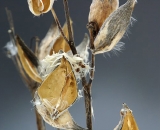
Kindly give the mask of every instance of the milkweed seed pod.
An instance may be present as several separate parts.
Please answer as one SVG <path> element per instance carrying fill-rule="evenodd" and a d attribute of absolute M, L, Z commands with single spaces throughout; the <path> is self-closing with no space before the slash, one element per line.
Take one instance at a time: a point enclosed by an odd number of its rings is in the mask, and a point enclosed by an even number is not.
<path fill-rule="evenodd" d="M 52 6 L 53 6 L 54 0 L 28 0 L 29 10 L 36 16 L 38 16 L 44 13 L 46 13 L 51 10 Z"/>
<path fill-rule="evenodd" d="M 68 44 L 61 35 L 57 26 L 55 22 L 53 22 L 46 35 L 42 40 L 39 47 L 38 59 L 41 60 L 42 60 L 48 55 L 52 55 L 53 53 L 57 53 L 60 51 L 58 50 L 63 50 L 65 52 L 70 56 L 72 57 L 73 55 Z M 88 50 L 89 40 L 90 42 L 89 37 L 87 33 L 84 36 L 84 37 L 82 41 L 76 48 L 77 52 L 80 57 L 84 59 L 85 62 L 89 61 L 88 60 L 89 53 Z M 68 38 L 68 33 L 67 24 L 65 23 L 63 27 L 63 31 L 66 37 Z M 72 20 L 71 22 L 71 28 L 72 26 Z"/>
<path fill-rule="evenodd" d="M 123 36 L 126 31 L 129 24 L 131 20 L 131 16 L 136 2 L 136 0 L 128 0 L 125 4 L 121 6 L 108 17 L 105 21 L 100 29 L 100 30 L 95 39 L 94 44 L 95 49 L 93 51 L 94 54 L 97 54 L 107 52 L 112 50 L 117 44 Z M 121 47 L 121 46 L 122 45 L 118 46 Z M 119 49 L 120 51 L 120 48 Z"/>
<path fill-rule="evenodd" d="M 60 34 L 59 36 L 54 43 L 52 49 L 50 51 L 50 55 L 52 55 L 54 53 L 58 53 L 60 49 L 61 50 L 63 50 L 61 51 L 66 52 L 70 50 L 70 46 L 69 45 L 64 39 L 62 35 Z M 64 34 L 68 40 L 69 36 L 68 31 L 67 23 L 66 21 L 62 29 L 64 33 Z M 71 19 L 70 20 L 72 32 L 73 34 L 73 29 L 72 25 L 73 23 Z"/>
<path fill-rule="evenodd" d="M 139 129 L 132 113 L 132 109 L 131 111 L 128 106 L 124 103 L 121 105 L 123 106 L 120 112 L 121 118 L 118 125 L 113 129 L 115 130 L 139 130 Z"/>
<path fill-rule="evenodd" d="M 52 55 L 54 53 L 58 53 L 60 49 L 61 51 L 62 49 L 65 53 L 66 52 L 70 50 L 70 48 L 68 44 L 61 35 L 61 34 L 55 22 L 53 22 L 46 35 L 42 40 L 40 44 L 39 51 L 39 53 L 38 58 L 41 59 L 41 60 L 45 58 L 45 56 L 49 55 L 47 54 Z M 67 39 L 68 37 L 68 32 L 67 23 L 65 23 L 62 29 Z M 72 20 L 70 20 L 71 22 L 71 29 L 72 27 L 72 22 L 73 24 Z"/>
<path fill-rule="evenodd" d="M 39 74 L 33 75 L 34 71 L 33 73 L 31 72 L 35 70 L 30 65 L 26 68 L 29 68 L 26 70 L 24 69 L 27 69 L 23 67 L 24 65 L 25 64 L 26 64 L 27 58 L 26 60 L 25 55 L 21 56 L 21 58 L 24 57 L 23 61 L 24 59 L 25 63 L 21 64 L 23 63 L 22 62 L 18 54 L 18 48 L 14 45 L 12 40 L 8 42 L 5 47 L 7 54 L 8 57 L 12 59 L 16 67 L 19 72 L 21 77 L 22 77 L 22 79 L 26 85 L 30 90 L 34 90 L 38 87 L 39 83 L 38 85 L 37 81 L 39 82 L 42 80 L 40 79 L 39 81 L 39 76 L 36 76 Z M 30 75 L 28 75 L 28 73 L 32 74 Z M 19 54 L 22 55 L 22 53 Z M 27 70 L 29 69 L 29 72 Z M 36 70 L 35 72 L 37 72 Z"/>
<path fill-rule="evenodd" d="M 36 91 L 34 99 L 34 103 L 38 112 L 42 117 L 45 122 L 52 126 L 56 128 L 65 129 L 80 130 L 86 130 L 82 128 L 76 124 L 72 118 L 72 117 L 67 109 L 66 111 L 65 111 L 55 119 L 52 119 L 54 118 L 50 115 L 52 114 L 48 112 L 48 108 L 43 105 L 43 101 L 40 100 L 37 94 L 37 93 Z"/>
<path fill-rule="evenodd" d="M 114 11 L 118 8 L 119 4 L 119 0 L 92 0 L 91 7 L 90 5 L 89 19 L 88 17 L 89 22 L 96 22 L 99 28 L 100 28 L 107 17 Z"/>
<path fill-rule="evenodd" d="M 49 55 L 51 48 L 52 50 L 53 45 L 58 38 L 60 37 L 60 33 L 58 28 L 55 22 L 53 22 L 50 27 L 47 33 L 43 39 L 41 41 L 39 47 L 39 52 L 38 57 L 41 61 L 43 59 L 48 55 Z"/>
<path fill-rule="evenodd" d="M 37 93 L 42 103 L 46 108 L 50 114 L 50 115 L 53 119 L 57 119 L 56 118 L 73 104 L 77 98 L 78 94 L 77 87 L 76 79 L 71 66 L 69 62 L 63 57 L 59 60 L 61 60 L 60 64 L 46 77 L 40 86 L 37 90 Z"/>
<path fill-rule="evenodd" d="M 33 52 L 29 49 L 18 35 L 15 38 L 16 42 L 14 44 L 11 40 L 6 46 L 7 49 L 11 54 L 13 56 L 15 55 L 19 61 L 23 68 L 26 74 L 33 80 L 39 83 L 43 82 L 42 81 L 42 80 L 39 75 L 37 69 L 39 65 L 39 61 Z M 17 54 L 18 56 L 18 57 L 16 56 Z"/>
<path fill-rule="evenodd" d="M 68 111 L 68 108 L 71 107 L 78 97 L 77 79 L 76 74 L 77 68 L 74 67 L 78 66 L 80 62 L 82 64 L 86 67 L 83 63 L 83 59 L 81 58 L 73 58 L 69 56 L 65 53 L 61 52 L 57 53 L 50 56 L 49 55 L 44 58 L 40 63 L 41 64 L 40 71 L 40 75 L 43 80 L 43 81 L 40 86 L 37 90 L 34 97 L 33 102 L 37 110 L 46 122 L 54 127 L 64 129 L 84 129 L 76 125 Z M 81 69 L 79 65 L 79 71 L 79 72 L 84 73 L 86 72 L 83 72 L 83 67 Z"/>

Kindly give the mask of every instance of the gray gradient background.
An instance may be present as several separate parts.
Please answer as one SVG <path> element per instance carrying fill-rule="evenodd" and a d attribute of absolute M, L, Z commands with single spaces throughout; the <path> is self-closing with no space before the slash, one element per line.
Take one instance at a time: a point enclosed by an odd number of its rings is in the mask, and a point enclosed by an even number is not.
<path fill-rule="evenodd" d="M 129 36 L 125 36 L 121 41 L 125 42 L 125 48 L 118 56 L 114 55 L 109 56 L 105 55 L 96 55 L 96 65 L 95 78 L 92 91 L 93 103 L 95 118 L 93 121 L 93 130 L 112 130 L 118 123 L 120 118 L 119 113 L 122 106 L 121 105 L 124 101 L 132 109 L 140 130 L 160 130 L 160 1 L 156 0 L 139 0 L 133 13 L 133 17 L 139 20 L 129 30 Z M 44 14 L 43 16 L 35 17 L 31 14 L 28 8 L 27 0 L 0 0 L 0 55 L 0 80 L 1 84 L 0 89 L 0 130 L 36 130 L 36 126 L 34 113 L 34 109 L 31 103 L 30 104 L 31 97 L 30 93 L 23 83 L 12 61 L 6 57 L 3 51 L 3 46 L 9 41 L 9 37 L 7 33 L 9 27 L 4 7 L 8 7 L 12 11 L 16 33 L 20 35 L 24 39 L 26 43 L 29 43 L 31 37 L 36 35 L 43 39 L 53 19 L 51 13 Z M 85 32 L 88 32 L 86 28 L 89 9 L 91 0 L 69 0 L 71 16 L 74 22 L 75 41 L 78 45 L 83 37 Z M 75 121 L 81 126 L 85 127 L 85 114 L 83 101 L 83 97 L 80 101 L 76 102 L 70 110 Z M 61 23 L 63 24 L 65 20 L 63 12 L 62 0 L 55 1 L 54 7 Z M 47 130 L 55 129 L 48 125 L 47 124 Z M 120 0 L 120 4 L 122 4 L 127 0 Z"/>

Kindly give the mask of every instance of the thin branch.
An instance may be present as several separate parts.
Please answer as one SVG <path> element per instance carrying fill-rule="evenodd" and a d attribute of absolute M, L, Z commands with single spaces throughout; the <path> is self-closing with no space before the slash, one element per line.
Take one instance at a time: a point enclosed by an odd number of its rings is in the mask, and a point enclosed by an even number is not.
<path fill-rule="evenodd" d="M 89 29 L 90 41 L 90 49 L 93 50 L 94 50 L 94 45 L 93 42 L 94 44 L 94 39 L 95 39 L 97 35 L 99 30 L 98 26 L 96 22 L 89 22 L 87 25 L 88 31 Z"/>
<path fill-rule="evenodd" d="M 90 67 L 91 65 L 90 75 L 88 83 L 87 82 L 85 77 L 82 77 L 82 84 L 84 88 L 84 94 L 85 102 L 86 116 L 86 120 L 87 128 L 90 130 L 92 130 L 92 102 L 91 104 L 92 100 L 91 93 L 92 82 L 94 77 L 95 63 L 95 55 L 92 54 L 91 59 L 91 63 Z M 96 24 L 93 22 L 92 22 L 88 24 L 87 27 L 89 31 L 90 37 L 90 45 L 91 53 L 94 48 L 94 41 L 96 36 L 98 32 L 97 24 Z"/>
<path fill-rule="evenodd" d="M 36 57 L 37 56 L 38 58 L 39 48 L 38 50 L 40 40 L 38 36 L 35 36 L 31 38 L 29 48 L 34 51 Z M 35 42 L 35 43 L 34 44 L 34 42 Z M 34 46 L 33 47 L 33 45 L 34 45 Z"/>
<path fill-rule="evenodd" d="M 95 55 L 92 54 L 91 60 L 91 64 L 90 77 L 88 84 L 89 85 L 90 83 L 91 85 L 94 77 L 95 65 Z"/>
<path fill-rule="evenodd" d="M 40 130 L 46 130 L 45 127 L 45 123 L 42 118 L 40 114 L 39 116 L 39 112 L 38 114 L 37 110 L 35 110 L 36 117 L 37 129 Z"/>
<path fill-rule="evenodd" d="M 87 128 L 90 130 L 92 130 L 92 106 L 91 101 L 92 103 L 91 90 L 92 82 L 94 77 L 94 73 L 95 61 L 95 55 L 92 54 L 91 64 L 91 68 L 92 68 L 90 72 L 90 78 L 88 83 L 87 83 L 85 78 L 82 78 L 82 83 L 84 87 L 84 96 L 85 102 L 86 116 L 86 120 Z"/>
<path fill-rule="evenodd" d="M 64 34 L 64 33 L 61 26 L 57 16 L 53 8 L 52 7 L 51 11 L 55 20 L 56 23 L 62 36 L 67 43 L 69 44 L 69 42 L 65 35 Z"/>
<path fill-rule="evenodd" d="M 36 122 L 37 126 L 37 130 L 46 130 L 45 125 L 45 123 L 43 119 L 39 113 L 38 113 L 36 109 L 35 108 Z M 32 97 L 34 97 L 35 91 L 37 90 L 35 86 L 35 90 L 34 87 L 31 88 Z M 33 85 L 33 84 L 32 83 L 32 85 Z"/>
<path fill-rule="evenodd" d="M 5 8 L 8 20 L 10 28 L 10 29 L 13 33 L 14 35 L 15 33 L 14 25 L 13 21 L 12 14 L 10 10 L 9 11 L 7 7 Z"/>
<path fill-rule="evenodd" d="M 68 1 L 67 0 L 63 0 L 65 13 L 67 23 L 69 38 L 69 45 L 72 51 L 73 55 L 77 54 L 77 51 L 75 47 L 73 36 L 70 22 L 70 17 L 69 12 Z"/>
<path fill-rule="evenodd" d="M 86 122 L 88 130 L 92 130 L 92 111 L 91 96 L 91 84 L 89 85 L 85 85 L 84 88 L 84 96 L 85 102 L 86 116 Z"/>

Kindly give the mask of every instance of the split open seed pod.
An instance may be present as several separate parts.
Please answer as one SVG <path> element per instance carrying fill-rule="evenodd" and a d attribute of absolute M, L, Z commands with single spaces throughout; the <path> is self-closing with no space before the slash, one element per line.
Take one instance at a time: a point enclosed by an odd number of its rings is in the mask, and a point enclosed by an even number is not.
<path fill-rule="evenodd" d="M 19 68 L 17 69 L 21 69 L 20 68 L 24 70 L 24 74 L 25 73 L 33 80 L 39 83 L 43 82 L 42 81 L 41 77 L 39 75 L 38 71 L 39 61 L 35 55 L 26 45 L 18 35 L 15 37 L 15 41 L 13 40 L 12 40 L 9 42 L 7 44 L 5 48 L 7 49 L 11 56 L 9 57 L 15 56 L 15 60 L 17 61 L 17 66 L 21 67 Z M 22 70 L 18 70 L 21 72 L 22 72 Z"/>
<path fill-rule="evenodd" d="M 116 130 L 139 130 L 138 126 L 135 119 L 134 118 L 132 111 L 133 110 L 130 110 L 128 106 L 124 103 L 121 105 L 123 106 L 120 112 L 121 118 L 118 125 L 113 129 Z"/>
<path fill-rule="evenodd" d="M 20 59 L 21 65 L 22 63 L 23 68 L 30 78 L 37 82 L 41 83 L 42 81 L 42 80 L 39 75 L 38 72 L 37 67 L 38 69 L 39 63 L 37 62 L 39 62 L 37 58 L 34 54 L 25 44 L 18 35 L 16 38 L 16 42 L 17 52 Z"/>
<path fill-rule="evenodd" d="M 46 13 L 51 10 L 52 6 L 53 6 L 54 0 L 28 0 L 29 10 L 36 16 L 38 16 L 44 13 Z"/>
<path fill-rule="evenodd" d="M 90 8 L 89 16 L 88 18 L 89 22 L 95 22 L 98 26 L 98 28 L 100 28 L 107 17 L 114 11 L 118 8 L 119 4 L 119 0 L 92 0 L 92 2 Z"/>
<path fill-rule="evenodd" d="M 64 39 L 62 35 L 60 34 L 59 36 L 54 43 L 53 46 L 50 51 L 50 55 L 54 54 L 52 53 L 55 52 L 53 53 L 58 53 L 60 49 L 61 50 L 64 52 L 66 52 L 70 50 L 70 46 L 69 45 Z M 69 36 L 68 31 L 67 22 L 64 23 L 66 24 L 64 24 L 62 29 L 64 33 L 64 34 L 68 40 Z M 72 32 L 73 34 L 73 29 L 72 25 L 73 23 L 71 19 L 70 20 Z"/>
<path fill-rule="evenodd" d="M 117 44 L 123 36 L 126 31 L 131 20 L 131 16 L 136 2 L 136 0 L 128 0 L 125 4 L 121 6 L 108 17 L 105 21 L 100 29 L 100 30 L 95 39 L 94 44 L 95 49 L 93 51 L 94 54 L 97 54 L 107 52 L 112 50 L 116 45 L 116 49 L 118 50 L 120 50 L 122 46 Z M 119 46 L 119 49 L 118 48 Z"/>
<path fill-rule="evenodd" d="M 58 53 L 61 49 L 64 52 L 66 52 L 70 50 L 70 48 L 68 44 L 61 35 L 61 34 L 55 22 L 53 22 L 46 35 L 42 40 L 40 44 L 39 51 L 39 53 L 38 58 L 42 60 L 43 59 L 48 55 L 52 55 L 54 53 Z M 67 24 L 66 22 L 63 26 L 62 31 L 63 29 L 64 34 L 66 37 L 66 38 L 70 37 L 68 35 L 68 31 Z M 72 20 L 70 20 L 71 22 L 71 29 L 72 27 L 72 22 L 73 24 Z"/>
<path fill-rule="evenodd" d="M 58 59 L 56 59 L 54 65 L 49 66 L 54 68 L 53 70 L 48 68 L 48 65 L 46 70 L 46 74 L 43 75 L 48 75 L 44 79 L 40 86 L 37 90 L 34 96 L 34 100 L 33 102 L 37 110 L 46 122 L 54 127 L 62 129 L 83 129 L 74 122 L 68 110 L 69 107 L 71 107 L 78 97 L 78 91 L 76 79 L 70 63 L 63 55 L 59 54 L 52 54 L 54 55 L 52 56 L 57 55 Z M 49 71 L 53 71 L 52 72 L 48 74 Z M 48 61 L 49 63 L 49 58 Z"/>
<path fill-rule="evenodd" d="M 36 107 L 38 112 L 42 117 L 44 121 L 53 127 L 61 129 L 65 129 L 76 130 L 87 130 L 77 125 L 74 121 L 71 115 L 68 110 L 64 111 L 63 114 L 62 114 L 58 117 L 56 119 L 52 119 L 52 118 L 48 112 L 46 108 L 47 107 L 45 107 L 41 104 L 38 105 L 37 103 Z"/>
<path fill-rule="evenodd" d="M 42 83 L 40 87 L 37 90 L 38 95 L 40 99 L 44 105 L 47 109 L 53 119 L 55 119 L 60 115 L 67 109 L 76 101 L 78 94 L 77 85 L 75 77 L 70 64 L 64 57 L 62 59 L 61 57 L 61 62 L 59 66 L 52 71 Z"/>
<path fill-rule="evenodd" d="M 58 38 L 60 37 L 60 33 L 58 28 L 55 22 L 53 22 L 50 27 L 44 38 L 42 39 L 40 43 L 39 50 L 38 58 L 41 60 L 43 60 L 46 56 L 50 54 L 51 48 L 52 50 L 53 45 L 57 39 Z"/>

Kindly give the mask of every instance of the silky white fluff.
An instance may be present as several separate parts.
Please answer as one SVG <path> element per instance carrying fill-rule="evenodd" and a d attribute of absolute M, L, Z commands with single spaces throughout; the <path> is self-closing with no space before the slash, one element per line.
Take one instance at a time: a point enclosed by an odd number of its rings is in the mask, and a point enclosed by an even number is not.
<path fill-rule="evenodd" d="M 10 53 L 7 53 L 7 56 L 10 58 L 16 55 L 17 53 L 17 47 L 12 43 L 14 42 L 11 41 L 7 42 L 6 46 L 4 48 L 8 50 L 6 51 Z"/>
<path fill-rule="evenodd" d="M 61 61 L 60 59 L 64 56 L 69 62 L 70 63 L 75 76 L 77 81 L 79 81 L 80 80 L 82 76 L 86 76 L 89 72 L 90 68 L 89 64 L 84 62 L 83 58 L 79 57 L 78 55 L 70 56 L 66 53 L 62 52 L 60 52 L 55 54 L 49 55 L 47 55 L 44 59 L 40 61 L 39 71 L 40 75 L 43 80 L 59 65 L 60 65 Z M 77 69 L 79 69 L 78 73 L 77 70 Z M 83 66 L 83 67 L 80 66 L 84 65 Z"/>

